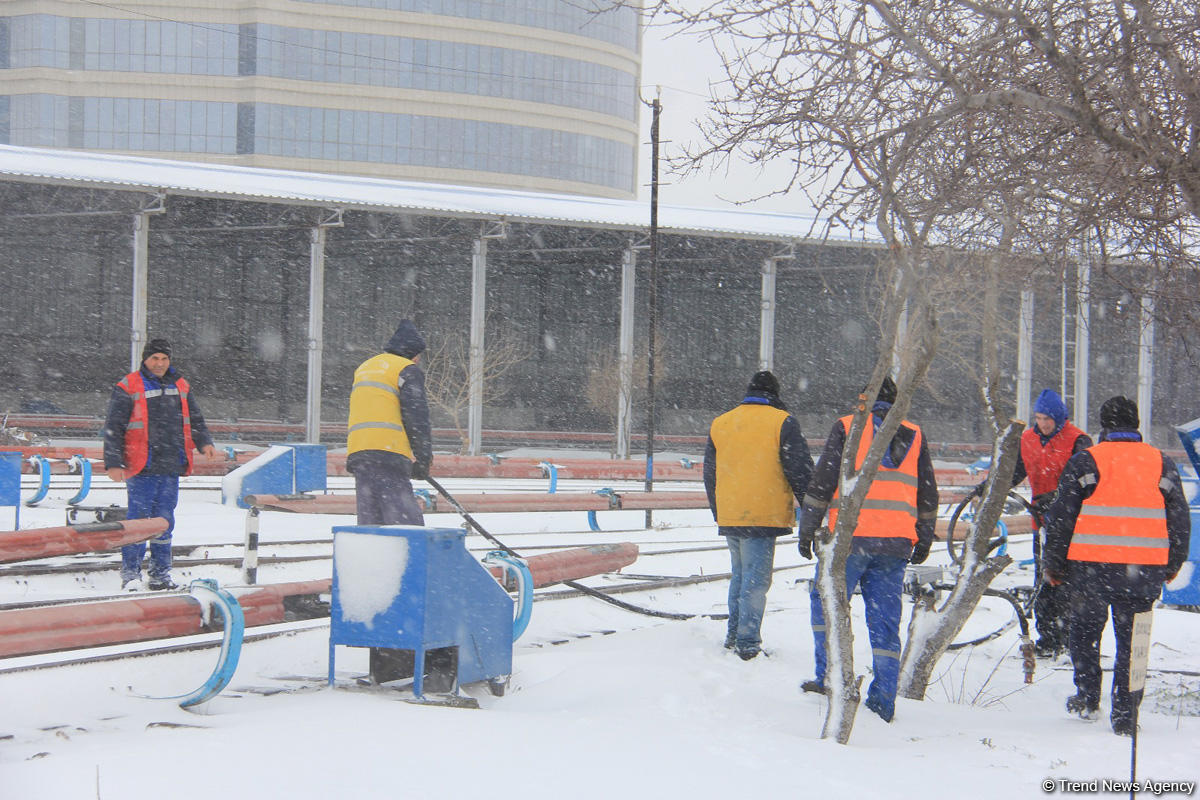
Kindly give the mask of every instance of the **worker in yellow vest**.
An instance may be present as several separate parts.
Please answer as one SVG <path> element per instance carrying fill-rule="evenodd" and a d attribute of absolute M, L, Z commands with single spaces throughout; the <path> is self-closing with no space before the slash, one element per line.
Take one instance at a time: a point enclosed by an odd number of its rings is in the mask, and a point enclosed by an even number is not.
<path fill-rule="evenodd" d="M 351 393 L 348 429 L 347 468 L 356 478 L 357 523 L 361 525 L 423 525 L 423 514 L 413 491 L 412 480 L 428 478 L 432 459 L 432 441 L 424 373 L 418 364 L 427 345 L 412 320 L 401 321 L 383 352 L 366 360 L 356 369 Z"/>
<path fill-rule="evenodd" d="M 1133 736 L 1142 692 L 1128 692 L 1133 615 L 1150 610 L 1161 593 L 1163 583 L 1172 580 L 1188 557 L 1191 525 L 1190 513 L 1175 464 L 1158 449 L 1142 441 L 1138 408 L 1132 400 L 1117 395 L 1105 401 L 1100 410 L 1101 433 L 1097 444 L 1070 458 L 1060 480 L 1056 498 L 1044 514 L 1043 574 L 1051 584 L 1064 584 L 1070 591 L 1069 645 L 1077 691 L 1066 703 L 1068 713 L 1090 720 L 1099 718 L 1101 688 L 1100 641 L 1111 608 L 1116 644 L 1110 718 L 1114 733 Z"/>
<path fill-rule="evenodd" d="M 772 579 L 776 539 L 793 531 L 796 504 L 804 495 L 812 470 L 812 459 L 800 426 L 781 401 L 779 380 L 769 371 L 759 371 L 752 378 L 741 403 L 712 422 L 704 459 L 703 476 L 709 504 L 720 534 L 725 537 L 731 558 L 731 578 L 728 596 L 729 615 L 724 648 L 735 651 L 744 660 L 754 659 L 761 651 L 761 624 Z"/>

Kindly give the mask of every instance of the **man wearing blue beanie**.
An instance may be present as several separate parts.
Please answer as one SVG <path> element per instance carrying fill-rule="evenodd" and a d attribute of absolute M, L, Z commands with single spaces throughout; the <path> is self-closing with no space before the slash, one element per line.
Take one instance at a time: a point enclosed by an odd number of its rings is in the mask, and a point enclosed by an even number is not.
<path fill-rule="evenodd" d="M 1055 390 L 1047 388 L 1040 393 L 1034 405 L 1034 425 L 1023 432 L 1020 448 L 1020 457 L 1013 474 L 1013 487 L 1028 478 L 1032 496 L 1031 507 L 1038 533 L 1034 536 L 1035 584 L 1038 589 L 1034 604 L 1035 621 L 1038 637 L 1035 647 L 1038 657 L 1055 658 L 1068 648 L 1069 593 L 1064 587 L 1042 582 L 1042 515 L 1056 496 L 1059 480 L 1066 465 L 1072 456 L 1092 446 L 1092 439 L 1069 421 L 1067 408 L 1061 396 Z"/>

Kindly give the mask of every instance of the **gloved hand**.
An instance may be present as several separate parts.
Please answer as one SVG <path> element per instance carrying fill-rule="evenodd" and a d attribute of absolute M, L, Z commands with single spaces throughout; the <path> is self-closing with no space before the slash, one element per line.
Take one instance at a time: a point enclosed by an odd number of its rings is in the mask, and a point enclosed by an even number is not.
<path fill-rule="evenodd" d="M 910 564 L 918 565 L 925 562 L 929 555 L 931 546 L 931 542 L 918 541 L 914 546 L 913 551 L 909 560 Z"/>
<path fill-rule="evenodd" d="M 813 537 L 801 535 L 798 542 L 798 549 L 800 554 L 806 559 L 812 560 L 813 556 L 812 548 L 813 544 Z"/>
<path fill-rule="evenodd" d="M 429 465 L 418 462 L 413 462 L 411 469 L 411 478 L 417 480 L 423 480 L 429 477 Z"/>
<path fill-rule="evenodd" d="M 1030 506 L 1033 512 L 1039 520 L 1043 517 L 1045 512 L 1054 500 L 1056 492 L 1047 492 L 1035 496 L 1031 498 Z"/>
<path fill-rule="evenodd" d="M 972 490 L 970 496 L 975 497 L 982 497 L 988 480 L 985 479 L 975 486 Z"/>

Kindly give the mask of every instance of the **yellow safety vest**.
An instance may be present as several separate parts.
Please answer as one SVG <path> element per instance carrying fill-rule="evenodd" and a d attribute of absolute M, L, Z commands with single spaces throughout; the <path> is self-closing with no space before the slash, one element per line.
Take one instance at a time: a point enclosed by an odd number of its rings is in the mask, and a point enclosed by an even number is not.
<path fill-rule="evenodd" d="M 795 524 L 794 497 L 785 476 L 779 456 L 781 427 L 789 413 L 768 405 L 742 404 L 715 419 L 709 432 L 716 449 L 716 488 L 717 522 L 719 526 L 759 526 L 792 528 Z"/>
<path fill-rule="evenodd" d="M 413 361 L 390 353 L 382 353 L 365 361 L 356 369 L 350 399 L 350 409 L 348 425 L 348 454 L 364 450 L 379 450 L 396 453 L 412 459 L 413 454 L 401 415 L 399 391 L 399 375 Z"/>

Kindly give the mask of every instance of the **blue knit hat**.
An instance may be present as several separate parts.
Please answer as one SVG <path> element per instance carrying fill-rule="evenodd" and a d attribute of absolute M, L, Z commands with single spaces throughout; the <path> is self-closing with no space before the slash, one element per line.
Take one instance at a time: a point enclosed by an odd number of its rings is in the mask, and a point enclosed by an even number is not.
<path fill-rule="evenodd" d="M 1063 427 L 1068 418 L 1068 410 L 1061 396 L 1055 391 L 1051 389 L 1044 389 L 1034 403 L 1034 412 L 1051 417 L 1055 422 L 1055 431 Z"/>

